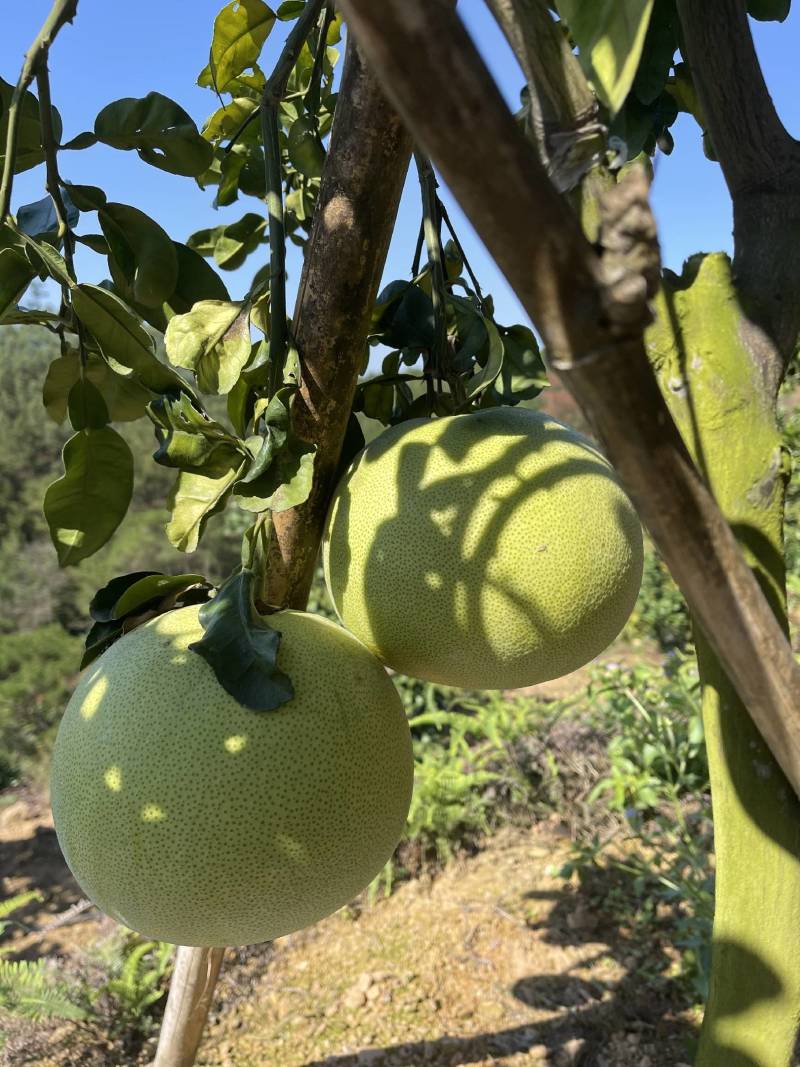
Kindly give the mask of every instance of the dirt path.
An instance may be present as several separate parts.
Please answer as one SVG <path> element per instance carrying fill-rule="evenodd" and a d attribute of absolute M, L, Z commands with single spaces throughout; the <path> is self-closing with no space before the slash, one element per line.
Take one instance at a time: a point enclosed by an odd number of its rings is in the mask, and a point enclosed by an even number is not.
<path fill-rule="evenodd" d="M 266 946 L 229 953 L 199 1063 L 204 1067 L 411 1067 L 418 1064 L 520 1067 L 523 1063 L 555 1067 L 675 1067 L 688 1061 L 687 1043 L 694 1023 L 669 1001 L 667 975 L 673 962 L 664 946 L 640 943 L 602 911 L 609 887 L 601 884 L 580 892 L 548 872 L 565 858 L 569 844 L 556 819 L 535 827 L 503 831 L 476 856 L 454 863 L 436 879 L 403 884 L 389 900 L 354 905 L 308 931 Z M 71 916 L 81 894 L 61 860 L 46 804 L 33 793 L 18 793 L 13 803 L 0 807 L 1 899 L 30 888 L 40 889 L 45 900 L 30 905 L 20 917 L 33 931 L 14 935 L 15 956 L 58 956 L 66 963 L 113 927 L 93 909 Z M 113 1059 L 114 1067 L 148 1062 L 148 1053 L 136 1059 Z M 73 1050 L 51 1062 L 77 1064 Z M 42 932 L 54 919 L 61 924 Z"/>

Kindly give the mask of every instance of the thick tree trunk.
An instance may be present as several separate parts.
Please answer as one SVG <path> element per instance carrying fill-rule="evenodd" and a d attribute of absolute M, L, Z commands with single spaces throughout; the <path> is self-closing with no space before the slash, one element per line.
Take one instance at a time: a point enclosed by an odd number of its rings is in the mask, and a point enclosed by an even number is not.
<path fill-rule="evenodd" d="M 800 989 L 800 804 L 702 632 L 698 629 L 697 644 L 714 813 L 717 880 L 710 991 L 696 1067 L 789 1067 L 796 1039 Z M 686 443 L 737 536 L 776 615 L 787 630 L 782 526 L 787 466 L 776 421 L 774 398 L 747 343 L 748 327 L 738 304 L 727 257 L 716 255 L 691 260 L 676 290 L 667 284 L 658 303 L 658 321 L 648 332 L 649 349 L 663 392 Z"/>
<path fill-rule="evenodd" d="M 275 516 L 276 551 L 272 551 L 265 599 L 273 606 L 305 607 L 317 559 L 319 544 L 366 343 L 370 309 L 381 277 L 411 151 L 411 142 L 395 112 L 391 109 L 352 41 L 348 41 L 344 70 L 311 238 L 308 244 L 295 315 L 295 338 L 301 358 L 301 403 L 295 411 L 298 432 L 317 444 L 313 490 L 307 503 Z M 178 951 L 176 978 L 172 983 L 154 1067 L 192 1067 L 200 1041 L 223 951 L 181 947 Z"/>

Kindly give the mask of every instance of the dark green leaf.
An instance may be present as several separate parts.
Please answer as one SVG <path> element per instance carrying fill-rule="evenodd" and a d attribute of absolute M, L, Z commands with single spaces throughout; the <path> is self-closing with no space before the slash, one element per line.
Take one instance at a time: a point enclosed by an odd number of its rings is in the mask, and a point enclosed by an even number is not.
<path fill-rule="evenodd" d="M 275 13 L 261 0 L 233 0 L 222 8 L 215 20 L 210 55 L 210 70 L 212 81 L 218 92 L 224 91 L 232 80 L 256 63 L 263 45 L 275 22 Z"/>
<path fill-rule="evenodd" d="M 184 552 L 194 551 L 208 519 L 224 508 L 234 483 L 244 468 L 243 456 L 236 450 L 232 448 L 228 450 L 216 450 L 202 473 L 191 471 L 181 471 L 170 495 L 169 503 L 171 518 L 166 528 L 167 536 L 173 546 Z"/>
<path fill-rule="evenodd" d="M 633 91 L 640 102 L 646 105 L 652 103 L 664 90 L 678 45 L 679 25 L 675 0 L 655 0 L 639 66 L 633 84 Z"/>
<path fill-rule="evenodd" d="M 251 348 L 248 311 L 239 303 L 205 299 L 195 304 L 190 312 L 172 317 L 165 332 L 165 343 L 169 359 L 175 365 L 188 368 L 195 373 L 201 390 L 205 392 L 227 393 L 233 387 L 250 356 Z"/>
<path fill-rule="evenodd" d="M 106 195 L 103 190 L 95 186 L 66 183 L 69 193 L 74 204 L 82 211 L 87 212 L 97 210 L 105 205 L 107 201 Z"/>
<path fill-rule="evenodd" d="M 154 601 L 162 601 L 166 598 L 174 598 L 191 586 L 205 582 L 204 576 L 199 574 L 191 574 L 168 575 L 155 573 L 150 575 L 145 575 L 127 587 L 114 605 L 112 613 L 114 619 L 121 620 L 126 616 L 137 612 Z"/>
<path fill-rule="evenodd" d="M 79 664 L 81 671 L 96 659 L 117 639 L 123 634 L 122 622 L 111 620 L 111 621 L 95 622 L 89 631 L 85 640 L 83 656 Z"/>
<path fill-rule="evenodd" d="M 548 384 L 546 370 L 535 337 L 530 329 L 520 324 L 501 330 L 504 354 L 501 374 L 494 382 L 494 391 L 504 404 L 513 404 L 536 397 Z"/>
<path fill-rule="evenodd" d="M 325 149 L 312 123 L 305 115 L 301 115 L 292 125 L 288 131 L 287 144 L 288 157 L 293 166 L 301 173 L 307 177 L 312 178 L 319 177 L 322 173 L 326 155 Z"/>
<path fill-rule="evenodd" d="M 41 163 L 44 158 L 38 100 L 30 91 L 25 90 L 18 104 L 18 125 L 14 173 L 21 173 Z M 8 129 L 8 115 L 15 87 L 0 78 L 0 171 L 5 163 L 5 151 Z M 56 108 L 51 108 L 55 140 L 60 140 L 62 129 L 60 116 Z"/>
<path fill-rule="evenodd" d="M 73 565 L 90 556 L 108 541 L 124 517 L 130 501 L 133 485 L 133 457 L 127 444 L 114 430 L 107 426 L 100 429 L 84 429 L 75 434 L 66 444 L 63 453 L 65 474 L 47 488 L 44 501 L 44 512 L 61 566 Z"/>
<path fill-rule="evenodd" d="M 259 512 L 268 508 L 276 513 L 296 506 L 307 499 L 312 485 L 315 448 L 296 435 L 291 427 L 291 404 L 297 388 L 292 386 L 280 389 L 262 412 L 256 404 L 255 421 L 263 420 L 263 435 L 250 437 L 247 444 L 254 458 L 246 474 L 238 481 L 234 491 L 241 507 L 247 510 Z"/>
<path fill-rule="evenodd" d="M 296 19 L 305 7 L 305 0 L 283 0 L 276 12 L 277 18 L 282 21 L 288 21 Z"/>
<path fill-rule="evenodd" d="M 360 396 L 360 408 L 367 417 L 380 422 L 386 426 L 391 422 L 394 407 L 394 386 L 386 381 L 368 381 L 359 386 Z"/>
<path fill-rule="evenodd" d="M 83 244 L 99 254 L 105 256 L 109 256 L 111 252 L 109 245 L 104 236 L 100 234 L 95 234 L 77 235 L 76 233 L 75 238 L 79 243 Z"/>
<path fill-rule="evenodd" d="M 93 146 L 98 143 L 98 138 L 94 133 L 88 131 L 78 134 L 67 142 L 59 146 L 61 150 L 83 150 Z M 84 211 L 89 209 L 80 209 Z"/>
<path fill-rule="evenodd" d="M 25 257 L 13 248 L 9 247 L 0 248 L 0 322 L 7 321 L 7 317 L 14 313 L 17 304 L 36 275 L 36 271 Z"/>
<path fill-rule="evenodd" d="M 108 203 L 98 211 L 98 219 L 113 256 L 131 290 L 133 301 L 148 307 L 159 307 L 169 298 L 176 286 L 178 275 L 178 263 L 173 242 L 161 226 L 143 212 L 124 204 Z"/>
<path fill-rule="evenodd" d="M 391 348 L 429 348 L 435 342 L 435 321 L 433 307 L 430 297 L 418 286 L 411 283 L 398 281 L 390 283 L 379 296 L 373 312 L 372 336 Z"/>
<path fill-rule="evenodd" d="M 95 337 L 106 359 L 115 361 L 133 372 L 141 384 L 157 393 L 175 391 L 186 387 L 182 379 L 172 370 L 164 365 L 156 358 L 154 341 L 134 314 L 119 298 L 100 287 L 82 283 L 72 291 L 73 305 L 78 316 Z"/>
<path fill-rule="evenodd" d="M 86 429 L 99 429 L 108 424 L 109 417 L 108 409 L 100 391 L 88 380 L 78 380 L 71 387 L 68 398 L 68 409 L 70 422 L 74 430 L 78 431 Z"/>
<path fill-rule="evenodd" d="M 176 103 L 159 93 L 152 92 L 141 98 L 125 98 L 108 105 L 99 113 L 95 122 L 95 133 L 99 140 L 113 147 L 124 150 L 135 150 L 144 161 L 162 170 L 193 177 L 203 173 L 209 167 L 213 154 L 213 148 L 199 133 L 191 117 Z"/>
<path fill-rule="evenodd" d="M 255 613 L 252 601 L 254 576 L 251 571 L 245 569 L 227 581 L 215 598 L 201 607 L 199 617 L 204 630 L 203 638 L 189 646 L 190 650 L 202 656 L 212 667 L 221 686 L 242 705 L 256 711 L 272 710 L 288 702 L 295 695 L 291 681 L 277 666 L 281 634 Z"/>
<path fill-rule="evenodd" d="M 748 0 L 747 5 L 748 14 L 755 19 L 761 21 L 774 21 L 783 22 L 788 16 L 791 5 L 791 0 Z"/>
<path fill-rule="evenodd" d="M 150 571 L 138 571 L 116 577 L 110 581 L 95 594 L 89 606 L 90 615 L 96 622 L 107 623 L 114 620 L 114 609 L 119 599 L 127 589 L 134 585 L 144 578 L 154 575 L 160 575 L 160 572 Z"/>
<path fill-rule="evenodd" d="M 143 416 L 152 395 L 131 377 L 126 377 L 112 370 L 99 355 L 89 353 L 85 373 L 86 379 L 98 389 L 107 407 L 111 422 L 133 421 Z M 57 423 L 63 422 L 67 412 L 67 400 L 70 390 L 80 377 L 80 359 L 77 350 L 71 350 L 52 361 L 48 370 L 43 389 L 43 402 L 49 416 Z"/>

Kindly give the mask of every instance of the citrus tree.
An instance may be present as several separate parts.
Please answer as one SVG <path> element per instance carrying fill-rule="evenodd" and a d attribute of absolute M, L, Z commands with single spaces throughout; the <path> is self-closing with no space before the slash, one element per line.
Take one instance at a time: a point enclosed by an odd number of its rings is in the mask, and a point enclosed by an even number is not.
<path fill-rule="evenodd" d="M 390 665 L 487 688 L 536 679 L 491 671 L 540 637 L 529 602 L 516 604 L 525 624 L 482 649 L 476 675 L 470 649 L 434 650 L 425 636 L 395 643 L 398 602 L 413 570 L 426 594 L 419 620 L 453 633 L 442 607 L 462 596 L 448 559 L 452 500 L 401 491 L 416 457 L 442 453 L 481 507 L 504 500 L 473 536 L 499 544 L 517 512 L 508 474 L 535 486 L 553 432 L 559 440 L 545 475 L 565 463 L 576 493 L 558 505 L 581 544 L 580 496 L 609 503 L 592 513 L 603 551 L 583 563 L 585 575 L 611 568 L 595 591 L 586 579 L 571 597 L 583 625 L 608 588 L 615 592 L 579 641 L 573 612 L 548 623 L 552 648 L 568 633 L 563 672 L 596 654 L 623 624 L 639 583 L 642 550 L 638 526 L 604 459 L 583 442 L 519 410 L 546 382 L 542 353 L 529 327 L 498 324 L 438 194 L 432 159 L 485 241 L 543 337 L 547 361 L 579 399 L 695 613 L 714 801 L 718 878 L 711 990 L 698 1064 L 785 1067 L 792 1057 L 800 1002 L 796 918 L 800 904 L 798 673 L 786 635 L 782 520 L 787 464 L 776 422 L 776 394 L 798 338 L 796 150 L 770 104 L 750 38 L 746 16 L 783 19 L 789 0 L 626 0 L 617 4 L 489 0 L 528 82 L 519 115 L 511 116 L 448 0 L 341 0 L 348 28 L 341 76 L 342 17 L 324 0 L 232 0 L 217 14 L 200 80 L 217 98 L 202 128 L 176 103 L 159 93 L 101 103 L 93 129 L 68 138 L 49 94 L 48 61 L 53 39 L 76 14 L 78 0 L 57 0 L 13 85 L 1 80 L 0 320 L 10 328 L 45 327 L 61 344 L 44 384 L 49 409 L 72 425 L 62 476 L 48 488 L 43 506 L 61 565 L 76 566 L 112 539 L 126 512 L 133 484 L 133 456 L 115 424 L 145 417 L 153 423 L 156 462 L 176 471 L 166 535 L 177 551 L 191 551 L 223 508 L 243 514 L 242 566 L 216 591 L 199 574 L 140 573 L 111 577 L 92 601 L 82 680 L 59 736 L 53 782 L 57 826 L 68 857 L 112 915 L 184 945 L 179 953 L 156 1062 L 161 1066 L 193 1063 L 226 942 L 271 938 L 328 913 L 376 873 L 400 832 L 410 786 L 410 750 L 386 676 L 361 644 L 304 614 L 334 490 L 325 550 L 329 587 L 343 622 Z M 129 790 L 126 765 L 90 763 L 100 798 L 134 796 L 138 818 L 180 868 L 179 885 L 165 885 L 138 836 L 130 867 L 110 823 L 85 834 L 95 808 L 78 771 L 92 758 L 86 728 L 101 705 L 123 715 L 128 693 L 137 693 L 144 713 L 131 721 L 124 745 L 194 752 L 197 811 L 221 759 L 178 710 L 186 700 L 215 700 L 228 717 L 223 751 L 242 768 L 266 765 L 289 822 L 281 826 L 281 862 L 296 876 L 268 885 L 272 925 L 253 927 L 246 901 L 214 925 L 205 910 L 221 850 L 199 861 L 172 830 L 169 809 Z M 669 129 L 680 110 L 693 113 L 734 197 L 734 265 L 720 254 L 691 259 L 680 277 L 660 271 L 656 230 L 647 202 L 649 158 L 674 147 Z M 176 240 L 140 209 L 68 180 L 70 154 L 101 143 L 214 192 L 215 203 L 248 205 L 240 220 Z M 378 289 L 414 136 L 422 220 L 410 276 Z M 319 820 L 305 809 L 292 821 L 310 752 L 329 769 L 344 819 L 337 829 L 323 819 L 318 853 L 336 840 L 325 869 L 301 847 Z M 497 479 L 463 467 L 472 444 L 446 418 L 456 414 L 509 439 Z M 13 202 L 13 175 L 42 164 L 47 196 L 27 206 Z M 146 895 L 159 915 L 131 911 L 118 890 L 137 878 L 143 864 L 155 873 Z M 109 279 L 96 286 L 77 277 L 73 255 L 79 243 L 106 259 Z M 292 319 L 287 317 L 285 242 L 302 247 L 303 266 Z M 391 428 L 340 483 L 344 469 L 365 444 L 359 414 Z M 363 709 L 363 730 L 346 751 L 336 729 L 342 707 Z M 50 280 L 60 294 L 57 308 L 30 307 L 23 298 L 35 279 Z M 245 296 L 231 300 L 223 273 L 247 263 L 254 268 Z M 287 32 L 274 70 L 260 67 L 262 45 L 283 26 Z M 292 703 L 320 725 L 312 738 L 279 716 Z M 231 853 L 245 883 L 248 857 L 237 852 L 233 798 L 219 820 L 231 819 Z M 398 528 L 378 515 L 393 484 L 389 509 L 412 517 Z M 352 597 L 341 572 L 372 574 Z M 373 823 L 366 794 L 390 797 Z M 473 595 L 489 563 L 473 557 Z M 176 888 L 186 908 L 157 907 Z M 368 733 L 379 690 L 380 730 Z M 266 790 L 241 773 L 239 790 Z M 550 584 L 570 572 L 556 558 Z M 354 515 L 357 490 L 370 506 Z M 168 655 L 170 684 L 158 685 Z M 480 143 L 481 161 L 463 150 Z"/>

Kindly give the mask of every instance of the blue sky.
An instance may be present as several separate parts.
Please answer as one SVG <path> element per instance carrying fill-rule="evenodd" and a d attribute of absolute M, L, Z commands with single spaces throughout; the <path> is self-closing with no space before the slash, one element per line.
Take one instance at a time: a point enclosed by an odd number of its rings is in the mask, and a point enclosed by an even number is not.
<path fill-rule="evenodd" d="M 214 95 L 194 83 L 207 58 L 212 22 L 222 0 L 138 0 L 133 4 L 110 3 L 106 0 L 80 0 L 77 20 L 63 29 L 51 53 L 52 98 L 62 114 L 65 139 L 93 126 L 95 114 L 110 100 L 157 90 L 178 101 L 200 124 L 215 107 Z M 684 257 L 696 251 L 731 250 L 731 212 L 729 199 L 718 167 L 704 158 L 698 130 L 689 116 L 681 116 L 673 130 L 677 147 L 671 156 L 658 158 L 653 195 L 665 265 L 678 270 Z M 248 198 L 217 212 L 212 207 L 213 189 L 203 193 L 192 180 L 167 174 L 141 163 L 134 154 L 97 146 L 87 151 L 61 154 L 61 175 L 72 181 L 102 185 L 112 200 L 133 204 L 153 216 L 175 239 L 184 240 L 194 230 L 236 219 L 258 202 Z M 787 129 L 800 135 L 800 99 L 794 74 L 800 42 L 800 7 L 798 3 L 784 24 L 753 23 L 756 44 L 769 86 Z M 511 106 L 516 108 L 523 77 L 482 0 L 460 0 L 459 9 Z M 28 0 L 5 19 L 0 47 L 0 73 L 7 81 L 16 82 L 23 55 L 50 9 L 50 0 Z M 526 321 L 515 298 L 445 190 L 450 212 L 484 288 L 495 296 L 499 322 Z M 418 186 L 413 171 L 407 183 L 386 270 L 386 280 L 408 274 L 419 223 Z M 13 209 L 43 196 L 42 167 L 15 178 Z M 76 264 L 83 280 L 95 281 L 105 276 L 105 261 L 82 248 Z M 234 297 L 241 294 L 257 264 L 252 256 L 246 270 L 224 276 Z M 283 27 L 279 24 L 268 42 L 261 64 L 267 69 L 280 46 Z M 289 260 L 290 285 L 296 284 L 299 266 L 296 256 Z M 481 145 L 465 145 L 465 157 L 483 155 Z M 97 229 L 91 215 L 82 228 L 84 233 Z"/>

